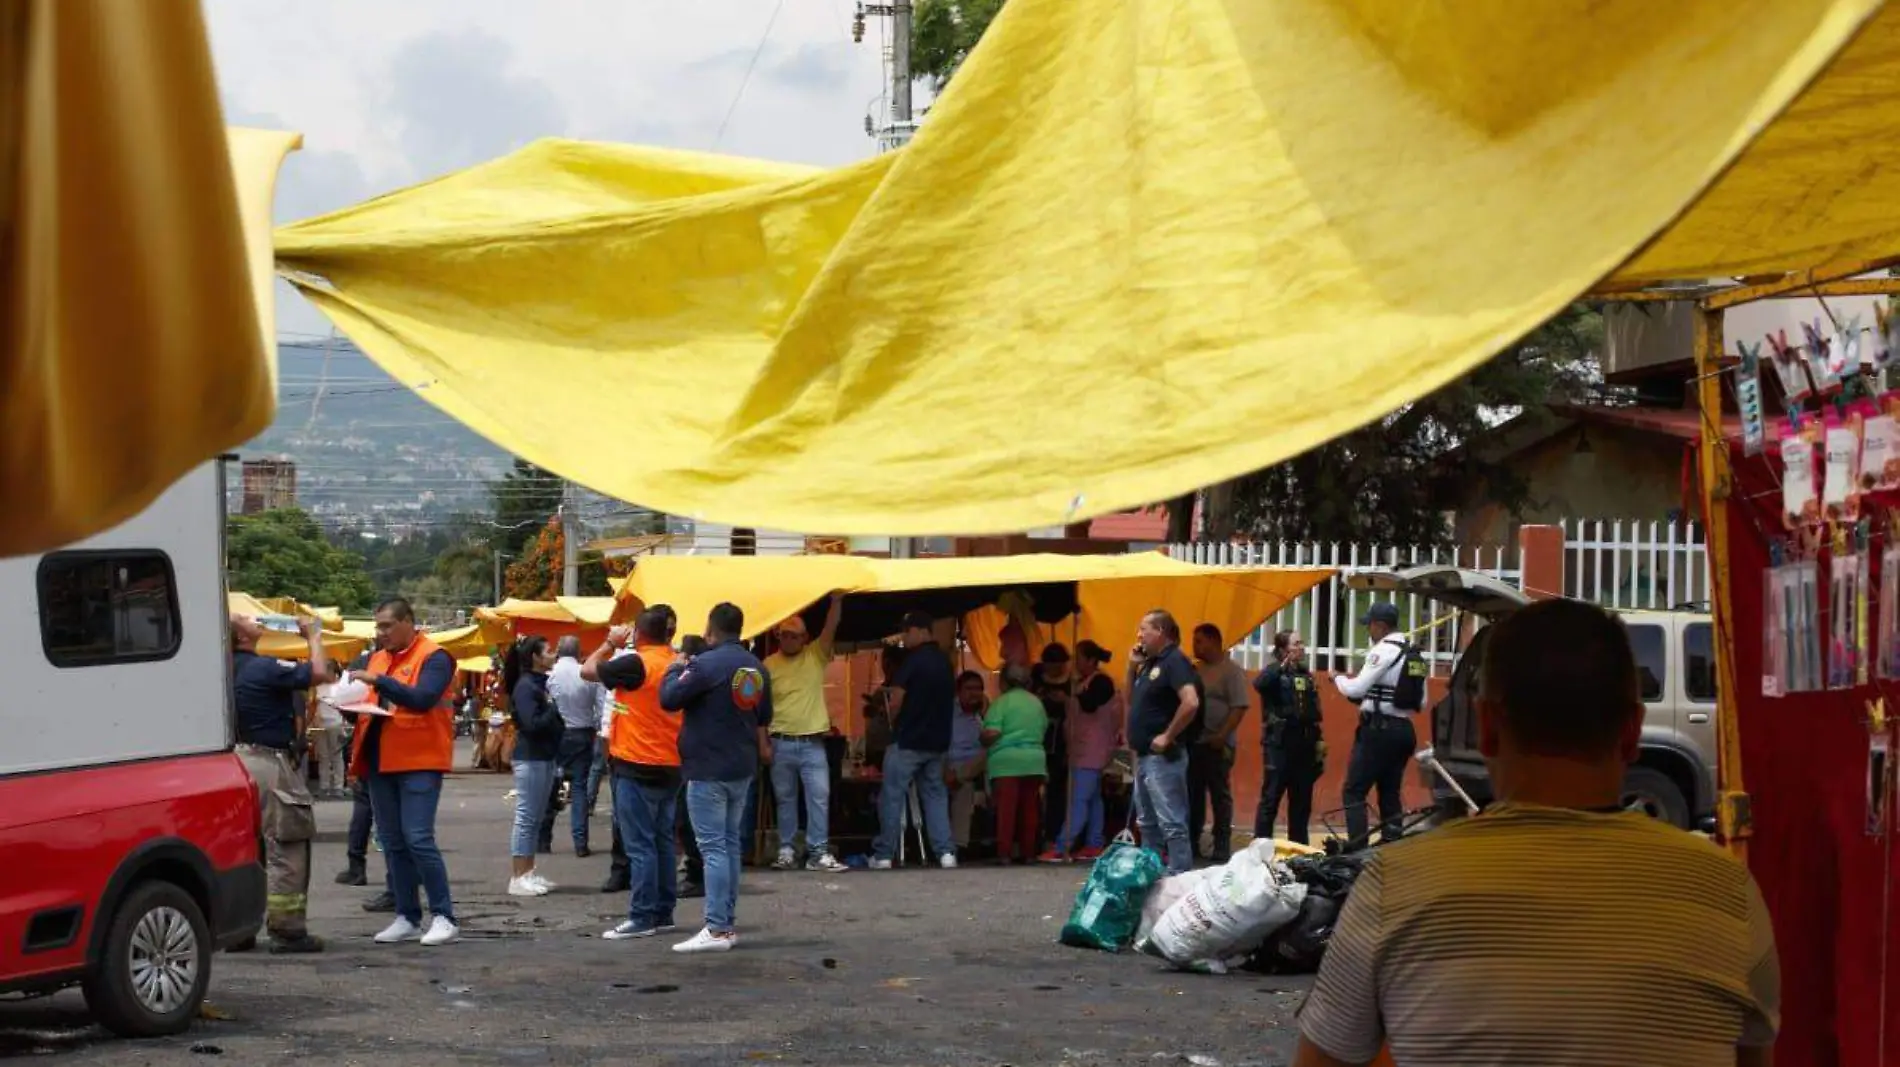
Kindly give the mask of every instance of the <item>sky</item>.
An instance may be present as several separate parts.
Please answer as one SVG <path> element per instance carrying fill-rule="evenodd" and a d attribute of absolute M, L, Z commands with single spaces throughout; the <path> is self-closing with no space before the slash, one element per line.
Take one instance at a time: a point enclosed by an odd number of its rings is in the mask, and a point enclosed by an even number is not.
<path fill-rule="evenodd" d="M 487 160 L 546 136 L 659 145 L 821 165 L 838 165 L 873 154 L 874 142 L 864 133 L 864 116 L 882 105 L 881 20 L 871 19 L 863 45 L 850 41 L 850 0 L 208 0 L 205 10 L 227 123 L 301 132 L 306 143 L 283 167 L 275 203 L 278 223 L 310 217 Z M 328 334 L 328 321 L 279 282 L 278 334 Z"/>

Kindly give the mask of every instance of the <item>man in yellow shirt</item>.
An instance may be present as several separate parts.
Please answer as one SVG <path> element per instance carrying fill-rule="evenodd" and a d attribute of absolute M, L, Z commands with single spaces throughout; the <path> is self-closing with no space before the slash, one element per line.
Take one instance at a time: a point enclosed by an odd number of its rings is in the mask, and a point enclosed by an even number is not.
<path fill-rule="evenodd" d="M 792 870 L 798 865 L 793 840 L 799 827 L 798 800 L 802 783 L 805 800 L 806 870 L 833 872 L 847 869 L 828 851 L 830 769 L 826 745 L 832 726 L 825 696 L 825 678 L 842 609 L 842 595 L 832 595 L 824 625 L 816 640 L 811 640 L 803 620 L 795 614 L 778 627 L 779 650 L 765 660 L 773 701 L 771 776 L 776 802 L 780 847 L 773 869 Z"/>

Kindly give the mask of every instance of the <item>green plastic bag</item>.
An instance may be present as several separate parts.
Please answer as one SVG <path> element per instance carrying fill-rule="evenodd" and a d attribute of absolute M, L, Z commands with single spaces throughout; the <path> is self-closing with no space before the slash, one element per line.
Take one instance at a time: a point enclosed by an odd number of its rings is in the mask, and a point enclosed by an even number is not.
<path fill-rule="evenodd" d="M 1118 952 L 1130 945 L 1138 927 L 1146 895 L 1163 874 L 1163 862 L 1155 852 L 1116 840 L 1094 864 L 1059 935 L 1061 944 Z"/>

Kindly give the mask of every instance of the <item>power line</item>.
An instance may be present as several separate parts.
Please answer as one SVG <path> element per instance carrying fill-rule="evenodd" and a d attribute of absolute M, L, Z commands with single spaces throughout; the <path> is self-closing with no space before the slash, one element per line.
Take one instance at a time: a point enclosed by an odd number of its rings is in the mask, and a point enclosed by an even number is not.
<path fill-rule="evenodd" d="M 773 28 L 783 6 L 784 0 L 777 0 L 756 48 L 749 61 L 733 99 L 719 125 L 712 143 L 711 148 L 715 150 L 719 147 L 728 126 L 743 96 L 758 62 L 769 40 Z"/>

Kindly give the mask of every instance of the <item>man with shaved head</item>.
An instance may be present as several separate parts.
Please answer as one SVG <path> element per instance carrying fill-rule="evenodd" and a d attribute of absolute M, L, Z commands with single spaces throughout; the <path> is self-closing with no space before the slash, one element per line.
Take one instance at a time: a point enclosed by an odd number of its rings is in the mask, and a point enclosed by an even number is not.
<path fill-rule="evenodd" d="M 557 757 L 560 774 L 553 787 L 558 792 L 561 778 L 568 782 L 571 832 L 575 854 L 583 858 L 590 855 L 589 810 L 585 795 L 594 763 L 606 693 L 602 685 L 582 678 L 581 648 L 578 636 L 570 635 L 561 638 L 557 645 L 557 661 L 549 674 L 548 691 L 563 719 L 564 731 Z M 542 831 L 544 841 L 551 837 L 554 806 L 549 804 Z"/>

